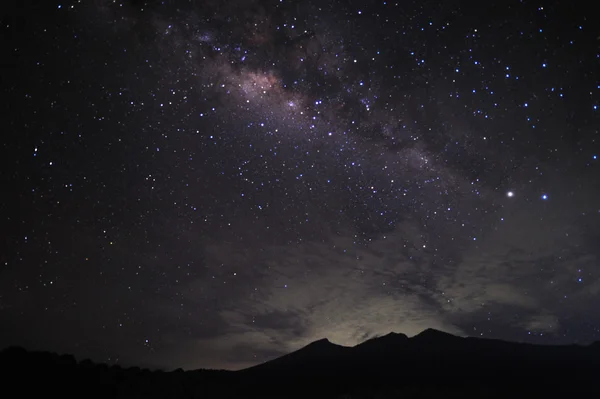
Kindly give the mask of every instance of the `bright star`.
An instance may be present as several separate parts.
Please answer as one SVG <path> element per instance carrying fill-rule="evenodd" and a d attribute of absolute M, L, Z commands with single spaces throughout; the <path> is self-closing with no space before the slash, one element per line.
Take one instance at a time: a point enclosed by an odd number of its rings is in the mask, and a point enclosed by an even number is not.
<path fill-rule="evenodd" d="M 514 192 L 510 191 L 508 191 L 507 194 L 508 197 L 512 197 L 514 196 Z"/>
<path fill-rule="evenodd" d="M 547 200 L 548 199 L 548 195 L 546 194 L 544 194 L 540 197 L 544 200 Z"/>

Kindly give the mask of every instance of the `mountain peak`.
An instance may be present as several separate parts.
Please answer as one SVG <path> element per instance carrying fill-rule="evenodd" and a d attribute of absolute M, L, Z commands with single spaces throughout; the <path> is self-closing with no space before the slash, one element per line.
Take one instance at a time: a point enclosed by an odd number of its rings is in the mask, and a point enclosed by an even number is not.
<path fill-rule="evenodd" d="M 299 350 L 304 351 L 308 350 L 311 351 L 315 351 L 319 352 L 326 351 L 337 350 L 340 348 L 347 348 L 343 346 L 333 343 L 326 338 L 321 339 L 317 340 L 310 343 L 301 349 Z"/>
<path fill-rule="evenodd" d="M 440 339 L 457 338 L 457 337 L 449 333 L 448 333 L 438 330 L 431 328 L 427 328 L 420 333 L 414 336 L 413 338 L 423 339 L 427 339 L 429 340 L 433 339 L 436 340 Z"/>
<path fill-rule="evenodd" d="M 405 344 L 403 343 L 409 339 L 405 334 L 400 333 L 390 332 L 389 334 L 374 337 L 357 345 L 359 347 L 363 349 L 368 348 L 372 348 L 377 347 L 385 349 L 387 348 L 394 347 L 400 344 Z"/>
<path fill-rule="evenodd" d="M 406 335 L 402 333 L 391 332 L 381 337 L 390 337 L 399 338 L 401 339 L 408 338 L 407 335 Z"/>
<path fill-rule="evenodd" d="M 310 343 L 306 346 L 317 346 L 334 345 L 327 339 L 329 338 L 324 338 L 317 340 Z"/>
<path fill-rule="evenodd" d="M 387 334 L 372 339 L 375 340 L 379 341 L 382 343 L 390 344 L 393 343 L 407 340 L 408 336 L 402 333 L 391 332 Z"/>

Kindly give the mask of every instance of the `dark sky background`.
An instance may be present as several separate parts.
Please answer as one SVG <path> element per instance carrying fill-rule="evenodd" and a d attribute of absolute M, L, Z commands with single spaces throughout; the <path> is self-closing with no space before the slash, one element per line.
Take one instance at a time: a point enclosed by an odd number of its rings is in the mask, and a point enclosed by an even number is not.
<path fill-rule="evenodd" d="M 600 34 L 595 13 L 582 2 L 506 1 L 486 2 L 452 1 L 293 1 L 289 0 L 129 1 L 98 0 L 87 2 L 19 1 L 2 9 L 2 154 L 0 210 L 0 344 L 70 353 L 103 362 L 166 368 L 241 368 L 269 360 L 322 337 L 347 346 L 393 331 L 414 335 L 429 326 L 459 335 L 551 344 L 586 343 L 600 338 Z"/>

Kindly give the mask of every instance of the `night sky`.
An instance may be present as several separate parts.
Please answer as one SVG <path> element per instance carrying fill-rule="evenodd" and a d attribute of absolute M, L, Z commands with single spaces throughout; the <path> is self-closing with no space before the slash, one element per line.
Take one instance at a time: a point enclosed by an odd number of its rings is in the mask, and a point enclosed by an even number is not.
<path fill-rule="evenodd" d="M 15 345 L 91 357 L 94 361 L 165 368 L 242 368 L 272 359 L 322 337 L 346 346 L 392 331 L 413 335 L 429 327 L 460 335 L 551 344 L 584 343 L 600 339 L 600 35 L 596 15 L 581 2 L 505 1 L 314 1 L 271 0 L 145 1 L 96 0 L 88 2 L 16 1 L 2 10 L 2 146 L 0 213 L 0 347 Z"/>

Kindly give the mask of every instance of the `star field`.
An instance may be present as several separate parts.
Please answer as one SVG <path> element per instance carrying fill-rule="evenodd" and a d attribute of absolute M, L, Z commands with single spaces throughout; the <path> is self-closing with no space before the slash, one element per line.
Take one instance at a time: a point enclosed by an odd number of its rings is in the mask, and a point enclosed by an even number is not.
<path fill-rule="evenodd" d="M 600 318 L 594 310 L 599 298 L 600 154 L 600 32 L 584 5 L 522 1 L 484 3 L 468 1 L 432 2 L 152 1 L 28 3 L 10 7 L 2 21 L 4 117 L 2 223 L 0 299 L 0 344 L 72 353 L 98 361 L 166 368 L 240 368 L 263 362 L 324 337 L 347 346 L 393 331 L 414 335 L 429 326 L 457 334 L 553 344 L 589 342 L 600 338 Z"/>

